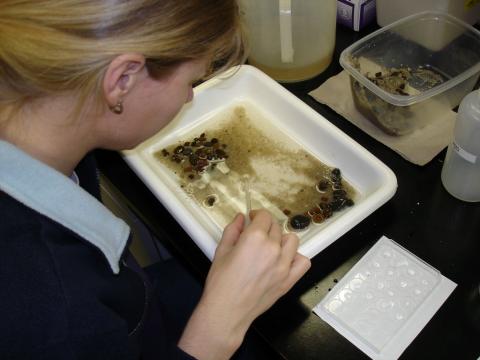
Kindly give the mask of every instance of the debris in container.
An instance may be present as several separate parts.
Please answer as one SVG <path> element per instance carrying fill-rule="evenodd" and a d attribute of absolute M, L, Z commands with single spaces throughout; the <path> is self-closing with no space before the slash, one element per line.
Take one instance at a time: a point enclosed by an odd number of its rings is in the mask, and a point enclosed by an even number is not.
<path fill-rule="evenodd" d="M 407 96 L 412 96 L 428 90 L 440 84 L 446 80 L 443 76 L 432 69 L 421 66 L 414 68 L 407 66 L 392 67 L 388 68 L 375 63 L 365 58 L 361 57 L 359 58 L 351 58 L 352 65 L 363 75 L 370 81 L 381 89 L 394 95 Z M 411 106 L 397 106 L 387 102 L 365 87 L 351 76 L 351 84 L 355 106 L 362 114 L 379 128 L 387 134 L 393 136 L 399 136 L 408 134 L 414 131 L 420 125 L 416 123 L 414 113 Z"/>
<path fill-rule="evenodd" d="M 171 161 L 181 164 L 186 164 L 183 168 L 184 173 L 188 173 L 193 172 L 197 174 L 200 174 L 204 172 L 209 168 L 215 167 L 216 163 L 224 162 L 228 155 L 225 150 L 219 148 L 221 145 L 218 139 L 214 138 L 207 140 L 206 134 L 202 133 L 199 137 L 195 137 L 192 141 L 188 141 L 181 145 L 174 146 L 172 155 L 168 149 L 162 149 L 160 153 L 165 157 L 170 157 Z M 195 178 L 195 174 L 188 174 L 188 178 L 192 180 Z M 222 166 L 221 171 L 227 173 L 229 170 Z M 226 148 L 225 143 L 222 148 Z"/>
<path fill-rule="evenodd" d="M 273 133 L 270 126 L 266 126 L 264 132 L 246 115 L 244 107 L 237 107 L 230 118 L 225 120 L 221 125 L 206 129 L 198 137 L 197 133 L 155 152 L 155 157 L 175 173 L 185 192 L 213 216 L 224 217 L 237 211 L 237 205 L 244 200 L 244 192 L 239 184 L 241 180 L 240 174 L 248 175 L 252 181 L 251 198 L 254 208 L 266 208 L 289 231 L 302 232 L 316 225 L 323 224 L 336 213 L 354 204 L 353 199 L 357 193 L 350 184 L 344 180 L 342 172 L 339 168 L 326 165 L 304 150 L 296 147 L 292 148 L 281 142 L 272 140 Z"/>
<path fill-rule="evenodd" d="M 214 194 L 210 195 L 209 194 L 205 200 L 204 199 L 204 204 L 206 207 L 210 207 L 214 206 L 214 205 L 217 201 L 217 196 Z"/>

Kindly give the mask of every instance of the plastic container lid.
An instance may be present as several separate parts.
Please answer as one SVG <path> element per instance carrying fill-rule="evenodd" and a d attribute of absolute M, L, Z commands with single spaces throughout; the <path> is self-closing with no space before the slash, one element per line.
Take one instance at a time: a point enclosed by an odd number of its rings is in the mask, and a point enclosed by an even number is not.
<path fill-rule="evenodd" d="M 392 240 L 383 236 L 348 272 L 313 310 L 320 317 L 371 358 L 375 360 L 387 360 L 398 359 L 402 353 L 415 338 L 455 288 L 456 284 L 446 278 L 437 270 Z"/>
<path fill-rule="evenodd" d="M 375 94 L 387 102 L 397 106 L 405 106 L 412 105 L 430 98 L 447 90 L 461 83 L 476 74 L 480 72 L 480 51 L 477 59 L 472 57 L 470 66 L 459 73 L 449 76 L 447 80 L 438 85 L 414 95 L 398 95 L 387 92 L 373 83 L 352 64 L 351 59 L 359 57 L 372 51 L 381 52 L 382 47 L 385 48 L 385 54 L 389 54 L 389 46 L 395 46 L 389 43 L 388 39 L 399 35 L 409 40 L 417 35 L 423 38 L 417 45 L 423 45 L 432 54 L 442 51 L 449 51 L 442 48 L 443 44 L 438 43 L 438 34 L 445 34 L 444 39 L 440 39 L 444 43 L 449 42 L 460 35 L 466 36 L 469 42 L 468 49 L 480 49 L 480 31 L 466 23 L 446 13 L 435 11 L 425 11 L 401 19 L 372 33 L 356 42 L 344 50 L 340 56 L 340 64 L 350 75 Z M 433 47 L 425 43 L 425 38 L 432 40 L 437 42 Z M 451 61 L 455 63 L 457 56 L 452 52 Z M 422 29 L 423 25 L 425 32 L 419 35 L 417 30 Z M 399 48 L 399 52 L 404 50 Z"/>
<path fill-rule="evenodd" d="M 323 309 L 356 335 L 368 346 L 376 352 L 380 352 L 414 314 L 425 300 L 440 282 L 440 273 L 436 270 L 388 238 L 383 237 L 378 242 L 352 269 L 327 296 L 321 303 Z"/>

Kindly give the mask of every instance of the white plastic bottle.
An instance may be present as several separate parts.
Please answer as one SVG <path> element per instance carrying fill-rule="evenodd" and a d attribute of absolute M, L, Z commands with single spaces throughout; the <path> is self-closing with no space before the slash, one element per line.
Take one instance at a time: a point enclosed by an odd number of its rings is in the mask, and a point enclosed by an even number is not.
<path fill-rule="evenodd" d="M 442 171 L 441 178 L 444 186 L 450 194 L 461 200 L 471 202 L 480 202 L 480 89 L 471 93 L 464 98 L 460 105 L 455 126 L 453 142 L 448 149 Z"/>

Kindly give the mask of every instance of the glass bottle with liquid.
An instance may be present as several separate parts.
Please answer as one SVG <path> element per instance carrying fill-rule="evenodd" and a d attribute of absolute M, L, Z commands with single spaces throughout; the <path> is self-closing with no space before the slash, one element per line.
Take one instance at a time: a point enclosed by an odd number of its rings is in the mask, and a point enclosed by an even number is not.
<path fill-rule="evenodd" d="M 276 80 L 282 82 L 295 82 L 312 78 L 325 70 L 331 62 L 335 45 L 337 0 L 241 0 L 240 4 L 245 21 L 250 50 L 248 62 L 263 71 Z"/>
<path fill-rule="evenodd" d="M 448 148 L 441 175 L 442 182 L 447 191 L 455 197 L 461 200 L 471 202 L 480 202 L 480 90 L 476 90 L 465 97 L 462 101 L 460 105 L 455 126 L 453 141 Z"/>

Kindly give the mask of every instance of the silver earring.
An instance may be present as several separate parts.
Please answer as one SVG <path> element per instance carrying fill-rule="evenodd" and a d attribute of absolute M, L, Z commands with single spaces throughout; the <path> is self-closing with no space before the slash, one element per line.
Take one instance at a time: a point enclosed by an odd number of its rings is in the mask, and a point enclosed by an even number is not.
<path fill-rule="evenodd" d="M 123 111 L 123 104 L 121 100 L 119 100 L 116 105 L 110 107 L 110 109 L 113 113 L 117 114 L 121 114 Z"/>

